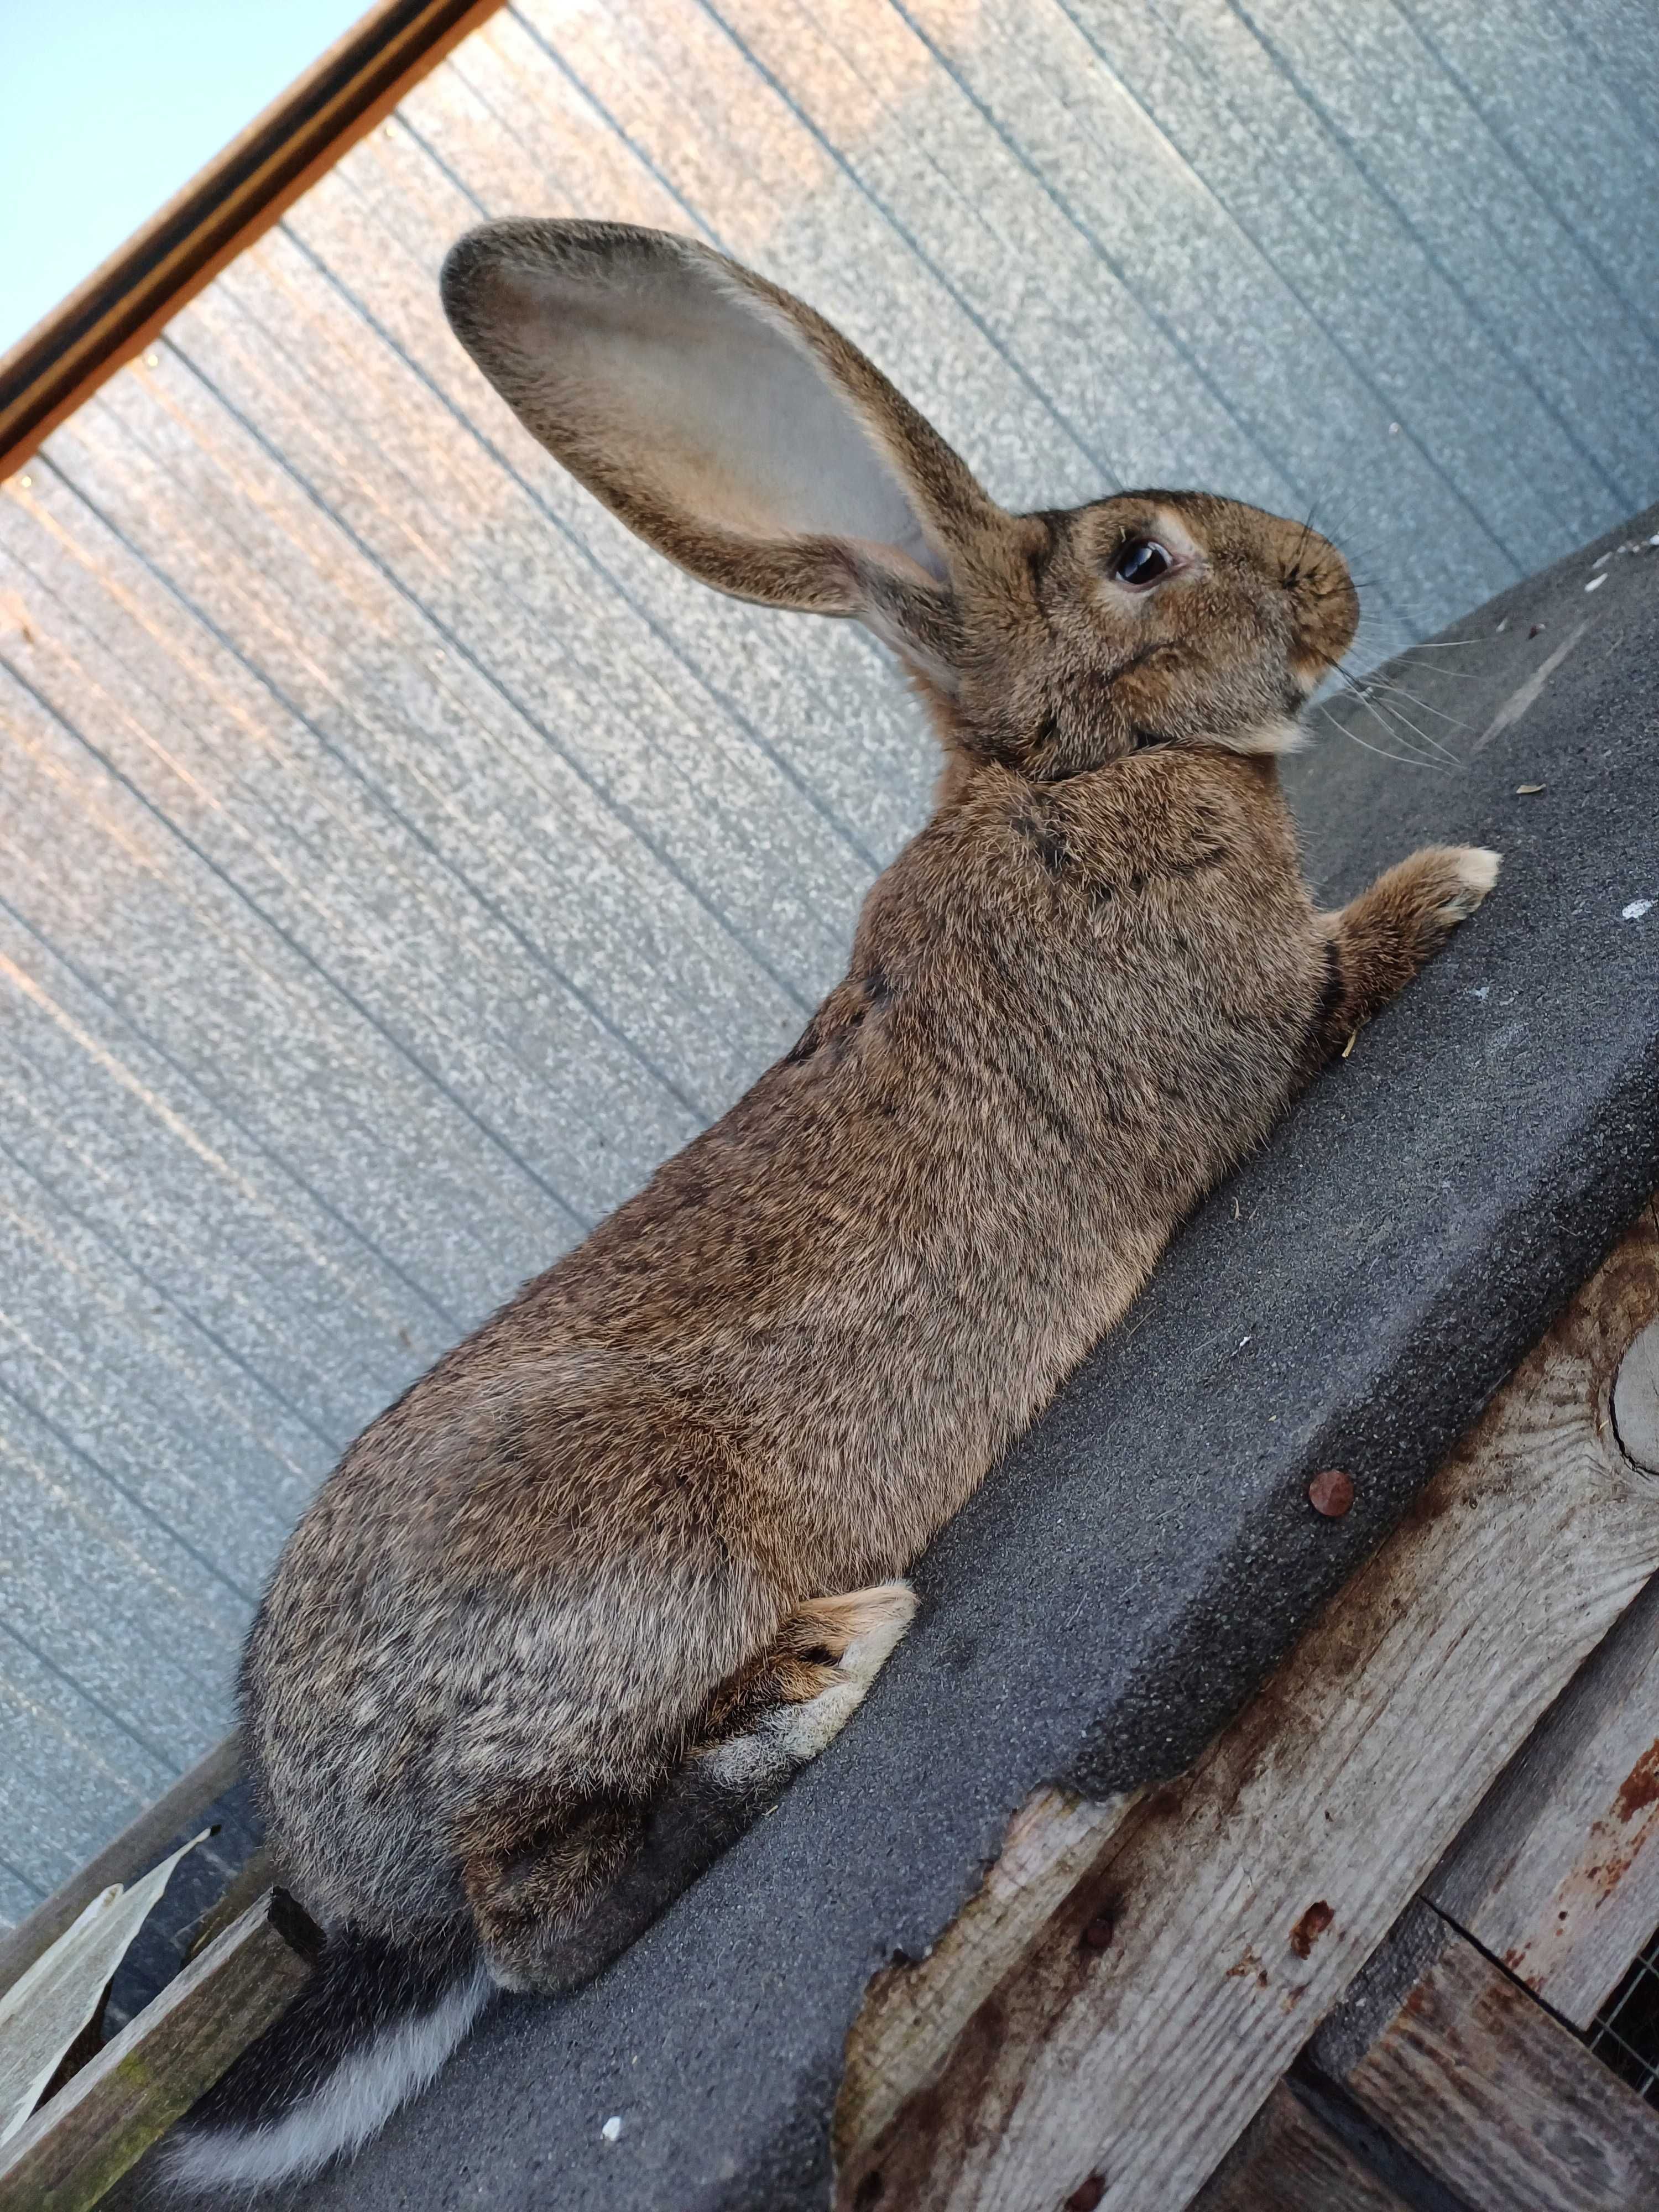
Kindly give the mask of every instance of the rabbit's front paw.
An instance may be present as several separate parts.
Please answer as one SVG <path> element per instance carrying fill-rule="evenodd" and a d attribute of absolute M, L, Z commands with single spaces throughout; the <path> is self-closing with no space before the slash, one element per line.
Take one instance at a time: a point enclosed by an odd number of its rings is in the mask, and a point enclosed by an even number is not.
<path fill-rule="evenodd" d="M 1437 916 L 1450 927 L 1469 918 L 1495 886 L 1501 867 L 1501 854 L 1487 848 L 1458 847 L 1441 848 L 1436 857 L 1443 861 L 1450 881 L 1444 898 L 1436 908 Z"/>

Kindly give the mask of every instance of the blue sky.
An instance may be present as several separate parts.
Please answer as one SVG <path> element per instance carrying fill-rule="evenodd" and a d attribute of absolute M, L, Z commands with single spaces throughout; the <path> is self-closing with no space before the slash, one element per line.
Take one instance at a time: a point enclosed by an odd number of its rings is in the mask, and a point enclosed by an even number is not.
<path fill-rule="evenodd" d="M 363 13 L 368 0 L 0 0 L 0 355 L 18 341 Z"/>

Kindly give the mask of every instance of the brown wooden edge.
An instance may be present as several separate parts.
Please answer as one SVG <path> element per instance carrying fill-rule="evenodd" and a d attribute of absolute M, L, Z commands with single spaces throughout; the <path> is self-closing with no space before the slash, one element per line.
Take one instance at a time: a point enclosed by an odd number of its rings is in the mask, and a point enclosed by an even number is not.
<path fill-rule="evenodd" d="M 476 27 L 502 4 L 502 0 L 381 0 L 179 193 L 0 362 L 0 480 L 23 465 L 57 425 L 155 337 L 163 325 L 233 258 L 279 219 L 287 208 Z"/>
<path fill-rule="evenodd" d="M 1164 2151 L 1189 2139 L 1195 2114 L 1211 2140 L 1252 2094 L 1260 2106 L 1322 2013 L 1364 2017 L 1363 2045 L 1398 2010 L 1421 1962 L 1405 1960 L 1406 1981 L 1374 1993 L 1379 2019 L 1354 1998 L 1396 1952 L 1387 1931 L 1435 1863 L 1419 1852 L 1450 1844 L 1518 1745 L 1659 1569 L 1659 1486 L 1625 1451 L 1608 1415 L 1614 1376 L 1659 1305 L 1659 1204 L 1652 1203 L 1498 1393 L 1393 1536 L 1309 1632 L 1292 1657 L 1187 1776 L 1139 1797 L 1085 1809 L 1049 1790 L 1018 1817 L 1018 1838 L 928 1957 L 880 1972 L 849 2036 L 834 2130 L 837 2205 L 848 2212 L 1049 2202 L 1068 2212 L 1091 2212 L 1108 2194 L 1104 2169 L 1088 2170 L 1107 2073 L 1129 2069 L 1139 2077 L 1130 2128 L 1118 2114 L 1116 2194 L 1139 2203 L 1156 2170 L 1170 2207 L 1193 2200 Z M 1565 1540 L 1561 1589 L 1582 1569 L 1528 1671 L 1496 1667 L 1504 1697 L 1468 1710 L 1478 1749 L 1460 1742 L 1455 1769 L 1428 1770 L 1407 1728 L 1380 1741 L 1330 1724 L 1355 1704 L 1382 1645 L 1424 1664 L 1416 1616 L 1457 1587 L 1466 1605 L 1492 1611 L 1468 1565 L 1501 1532 L 1510 1574 L 1547 1572 Z M 1400 1804 L 1386 1838 L 1340 1819 L 1328 1835 L 1317 1821 L 1319 1794 L 1336 1772 L 1426 1793 L 1405 1823 L 1420 1857 L 1399 1849 Z M 1243 1854 L 1255 1872 L 1197 1948 L 1162 1940 L 1197 1868 L 1215 1885 L 1233 1882 Z M 1246 1791 L 1281 1793 L 1288 1775 L 1305 1801 L 1290 1869 L 1283 1838 L 1229 1825 Z M 1321 2074 L 1345 2084 L 1355 2053 L 1325 2054 L 1331 2021 L 1314 2045 Z M 1284 1934 L 1290 1875 L 1316 1899 Z M 1018 2164 L 994 2164 L 996 2148 L 1018 2128 Z M 1394 1710 L 1403 1680 L 1383 1669 L 1375 1680 Z M 1472 1644 L 1473 1660 L 1490 1675 L 1504 1652 Z M 1132 2014 L 1122 1991 L 1153 1952 Z M 1291 1763 L 1266 1761 L 1267 1741 L 1292 1748 Z M 1057 1825 L 1071 1831 L 1067 1849 L 1043 1847 Z M 1291 1954 L 1268 1975 L 1269 1937 Z M 1158 2089 L 1186 2068 L 1177 2099 Z M 1634 2212 L 1644 2197 L 1604 2200 Z"/>
<path fill-rule="evenodd" d="M 235 1782 L 240 1761 L 239 1739 L 234 1733 L 218 1744 L 97 1855 L 21 1923 L 0 1936 L 0 1991 L 9 1989 L 72 1923 L 92 1899 L 113 1882 L 126 1886 L 155 1866 L 167 1842 L 193 1824 L 203 1811 Z"/>
<path fill-rule="evenodd" d="M 1456 1928 L 1421 1904 L 1413 1906 L 1381 1955 L 1357 2035 L 1339 2017 L 1315 2041 L 1316 2064 L 1347 2043 L 1341 2086 L 1437 2181 L 1472 2207 L 1526 2206 L 1528 2212 L 1638 2212 L 1659 2203 L 1659 2113 L 1586 2047 L 1571 2030 Z M 1375 1990 L 1389 1978 L 1406 1984 L 1396 2010 L 1378 2023 Z M 1398 1949 L 1404 1970 L 1390 1971 L 1389 1949 Z"/>
<path fill-rule="evenodd" d="M 53 2096 L 0 2153 L 0 2212 L 86 2212 L 289 2004 L 310 1972 L 314 1932 L 281 1893 L 267 1893 L 190 1963 L 161 1994 Z"/>

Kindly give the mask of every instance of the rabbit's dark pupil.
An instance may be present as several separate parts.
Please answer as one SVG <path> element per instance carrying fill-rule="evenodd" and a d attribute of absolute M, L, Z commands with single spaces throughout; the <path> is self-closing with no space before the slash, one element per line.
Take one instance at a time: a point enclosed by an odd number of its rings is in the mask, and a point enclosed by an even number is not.
<path fill-rule="evenodd" d="M 1119 554 L 1113 572 L 1117 580 L 1129 585 L 1145 586 L 1155 582 L 1167 572 L 1171 565 L 1170 556 L 1164 547 L 1154 540 L 1132 540 Z"/>

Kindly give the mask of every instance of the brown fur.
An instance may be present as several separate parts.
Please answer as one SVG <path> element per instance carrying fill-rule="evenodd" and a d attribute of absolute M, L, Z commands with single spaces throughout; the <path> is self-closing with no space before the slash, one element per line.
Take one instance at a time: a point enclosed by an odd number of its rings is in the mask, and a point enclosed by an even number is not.
<path fill-rule="evenodd" d="M 797 302 L 693 244 L 605 225 L 518 223 L 464 240 L 446 272 L 446 305 L 471 349 L 539 436 L 641 533 L 721 589 L 867 620 L 911 665 L 946 751 L 937 811 L 868 895 L 848 969 L 793 1051 L 587 1239 L 441 1360 L 350 1448 L 285 1551 L 251 1638 L 245 1672 L 247 1740 L 278 1850 L 305 1901 L 325 1920 L 401 1934 L 469 1916 L 501 1980 L 554 1987 L 593 1963 L 581 1935 L 679 1790 L 738 1771 L 729 1751 L 843 1684 L 862 1635 L 900 1632 L 909 1601 L 890 1587 L 1133 1298 L 1182 1217 L 1266 1134 L 1319 1061 L 1398 990 L 1491 884 L 1492 856 L 1436 848 L 1397 866 L 1339 915 L 1318 914 L 1305 890 L 1273 756 L 1294 736 L 1286 720 L 1352 641 L 1355 599 L 1340 555 L 1312 531 L 1198 493 L 1123 493 L 1067 514 L 1006 515 L 863 356 Z M 894 484 L 915 520 L 891 538 L 823 528 L 781 438 L 769 461 L 672 428 L 696 420 L 699 348 L 708 332 L 711 390 L 756 337 L 756 392 L 774 375 L 845 449 L 878 518 Z M 1111 574 L 1119 549 L 1144 535 L 1176 556 L 1168 580 L 1139 594 Z M 659 295 L 688 392 L 631 376 L 632 347 L 656 342 Z"/>

